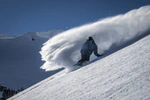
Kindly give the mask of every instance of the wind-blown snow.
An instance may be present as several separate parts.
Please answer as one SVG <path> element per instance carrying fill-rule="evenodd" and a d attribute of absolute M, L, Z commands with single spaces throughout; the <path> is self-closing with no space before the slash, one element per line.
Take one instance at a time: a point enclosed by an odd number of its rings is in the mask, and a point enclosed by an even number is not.
<path fill-rule="evenodd" d="M 42 56 L 42 60 L 46 62 L 41 67 L 41 68 L 47 70 L 54 70 L 63 67 L 67 69 L 68 71 L 73 69 L 72 68 L 71 66 L 77 62 L 80 58 L 80 50 L 83 44 L 89 36 L 92 36 L 95 40 L 95 41 L 98 46 L 98 52 L 101 54 L 112 49 L 113 48 L 111 47 L 116 48 L 135 38 L 142 35 L 147 31 L 150 29 L 150 6 L 145 6 L 138 9 L 133 10 L 123 15 L 119 15 L 114 17 L 103 19 L 93 23 L 89 23 L 89 24 L 74 28 L 64 32 L 50 39 L 45 43 L 40 52 Z M 92 56 L 91 59 L 94 59 L 94 56 Z"/>

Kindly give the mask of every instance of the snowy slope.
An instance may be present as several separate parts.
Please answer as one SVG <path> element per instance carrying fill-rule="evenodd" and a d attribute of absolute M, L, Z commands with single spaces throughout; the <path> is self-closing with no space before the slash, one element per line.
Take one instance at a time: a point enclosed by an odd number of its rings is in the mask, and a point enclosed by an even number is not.
<path fill-rule="evenodd" d="M 14 89 L 20 89 L 21 87 L 26 88 L 40 81 L 57 72 L 58 71 L 48 72 L 47 73 L 41 69 L 40 68 L 40 67 L 43 63 L 40 58 L 39 50 L 41 49 L 43 43 L 48 40 L 48 38 L 49 38 L 57 34 L 59 32 L 54 30 L 53 31 L 45 32 L 40 32 L 36 33 L 32 32 L 23 34 L 18 36 L 10 36 L 1 34 L 0 37 L 0 83 L 1 85 L 5 85 L 9 88 Z M 35 38 L 35 41 L 32 41 L 32 38 Z M 45 38 L 46 36 L 47 38 Z"/>
<path fill-rule="evenodd" d="M 53 70 L 64 67 L 65 68 L 69 71 L 73 69 L 71 66 L 75 64 L 80 58 L 80 51 L 83 44 L 89 36 L 92 36 L 98 46 L 98 51 L 101 55 L 103 53 L 105 54 L 109 52 L 110 52 L 117 50 L 123 45 L 125 45 L 128 41 L 128 43 L 135 39 L 137 39 L 137 41 L 140 36 L 146 35 L 147 31 L 149 31 L 150 29 L 150 4 L 149 6 L 145 6 L 138 9 L 135 9 L 128 12 L 124 14 L 115 16 L 113 17 L 102 19 L 96 22 L 91 23 L 81 26 L 65 31 L 49 40 L 45 43 L 40 52 L 42 56 L 42 60 L 46 62 L 41 66 L 41 68 L 47 70 L 45 71 L 52 70 Z M 92 55 L 91 60 L 96 59 Z"/>
<path fill-rule="evenodd" d="M 149 35 L 144 38 L 129 46 L 116 52 L 89 65 L 67 74 L 53 79 L 50 77 L 39 83 L 29 88 L 15 96 L 9 99 L 10 100 L 150 100 L 150 66 L 150 35 Z"/>

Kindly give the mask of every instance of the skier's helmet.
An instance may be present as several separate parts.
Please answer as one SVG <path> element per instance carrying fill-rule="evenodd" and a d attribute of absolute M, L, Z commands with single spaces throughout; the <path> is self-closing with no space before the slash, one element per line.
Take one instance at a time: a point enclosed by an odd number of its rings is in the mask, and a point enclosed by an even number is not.
<path fill-rule="evenodd" d="M 90 36 L 89 39 L 89 41 L 94 39 Z"/>
<path fill-rule="evenodd" d="M 93 42 L 93 39 L 90 35 L 89 40 L 91 42 Z"/>

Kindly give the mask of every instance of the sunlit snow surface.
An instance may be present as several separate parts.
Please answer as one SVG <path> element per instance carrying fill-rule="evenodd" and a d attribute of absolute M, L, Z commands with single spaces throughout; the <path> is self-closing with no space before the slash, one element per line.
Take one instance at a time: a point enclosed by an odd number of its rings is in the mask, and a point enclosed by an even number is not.
<path fill-rule="evenodd" d="M 122 45 L 132 39 L 144 34 L 144 32 L 148 31 L 150 27 L 150 6 L 145 6 L 138 9 L 133 10 L 123 15 L 113 16 L 115 17 L 107 18 L 103 19 L 96 22 L 77 27 L 64 32 L 50 39 L 45 43 L 40 52 L 42 56 L 42 60 L 46 62 L 41 67 L 41 68 L 47 70 L 54 70 L 63 67 L 67 69 L 69 71 L 73 69 L 72 65 L 74 65 L 80 58 L 80 50 L 83 44 L 89 36 L 92 36 L 98 46 L 98 51 L 100 54 L 105 53 L 105 52 L 118 47 Z M 91 60 L 94 59 L 94 55 L 93 57 L 92 55 Z"/>

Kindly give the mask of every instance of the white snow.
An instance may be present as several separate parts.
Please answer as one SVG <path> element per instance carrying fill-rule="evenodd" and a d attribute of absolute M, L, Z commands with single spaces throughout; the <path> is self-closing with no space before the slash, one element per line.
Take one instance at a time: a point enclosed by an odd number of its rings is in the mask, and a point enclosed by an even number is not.
<path fill-rule="evenodd" d="M 42 38 L 48 36 L 50 39 L 50 34 L 52 38 L 53 35 L 54 37 L 54 33 L 57 34 L 58 32 L 57 30 L 53 30 L 53 31 L 46 32 L 46 35 L 45 32 L 40 32 L 36 33 L 32 32 L 26 33 L 18 36 L 14 36 L 0 35 L 0 84 L 5 85 L 9 88 L 12 89 L 20 89 L 21 87 L 26 88 L 44 79 L 57 72 L 58 71 L 48 72 L 47 73 L 41 69 L 40 68 L 40 67 L 43 63 L 40 58 L 41 58 L 39 52 L 42 46 L 42 44 L 48 40 L 48 38 Z M 35 41 L 32 41 L 32 37 L 35 38 Z M 14 38 L 9 38 L 12 37 Z"/>
<path fill-rule="evenodd" d="M 40 52 L 45 63 L 41 68 L 47 70 L 55 70 L 64 67 L 69 71 L 74 69 L 72 65 L 77 62 L 80 58 L 80 50 L 83 44 L 89 36 L 92 36 L 99 48 L 99 53 L 107 54 L 103 58 L 99 58 L 95 62 L 83 67 L 69 73 L 65 73 L 65 70 L 62 71 L 40 82 L 18 94 L 8 100 L 150 100 L 150 52 L 150 36 L 148 32 L 150 29 L 150 6 L 145 6 L 138 9 L 133 10 L 123 15 L 119 15 L 114 17 L 108 18 L 92 23 L 68 30 L 57 35 L 50 39 L 46 43 L 43 43 L 48 39 L 44 37 L 50 36 L 45 33 L 27 33 L 13 39 L 0 39 L 0 47 L 3 47 L 0 50 L 0 69 L 2 73 L 0 73 L 0 83 L 7 83 L 6 85 L 14 87 L 18 87 L 21 85 L 28 86 L 48 76 L 43 72 L 41 71 L 38 66 L 43 64 L 40 60 L 40 56 L 37 51 L 41 48 L 42 42 L 44 45 Z M 130 42 L 135 39 L 137 40 L 140 36 L 146 36 L 146 37 L 114 53 L 109 55 L 107 51 L 116 50 L 123 45 Z M 31 37 L 36 38 L 36 41 L 31 41 Z M 95 58 L 92 54 L 91 60 Z M 42 36 L 46 34 L 48 36 Z M 14 82 L 10 81 L 13 80 Z"/>
<path fill-rule="evenodd" d="M 9 99 L 7 100 L 150 100 L 150 66 L 150 35 L 149 35 L 144 38 L 131 45 L 124 48 L 112 54 L 93 63 L 77 70 L 64 75 L 57 78 L 50 77 L 35 85 L 16 95 Z"/>
<path fill-rule="evenodd" d="M 46 62 L 41 67 L 41 68 L 47 70 L 45 71 L 54 70 L 64 67 L 65 68 L 69 71 L 73 69 L 72 65 L 74 65 L 80 58 L 80 50 L 83 44 L 89 36 L 92 36 L 97 44 L 98 45 L 98 49 L 100 54 L 104 53 L 104 55 L 108 51 L 110 51 L 118 48 L 129 41 L 137 38 L 142 35 L 145 35 L 146 33 L 150 28 L 150 6 L 145 6 L 138 9 L 133 10 L 123 15 L 120 15 L 109 18 L 103 19 L 96 22 L 85 25 L 71 29 L 60 34 L 50 39 L 45 43 L 40 52 L 42 56 L 42 60 Z M 96 57 L 92 56 L 91 60 L 95 58 Z"/>

